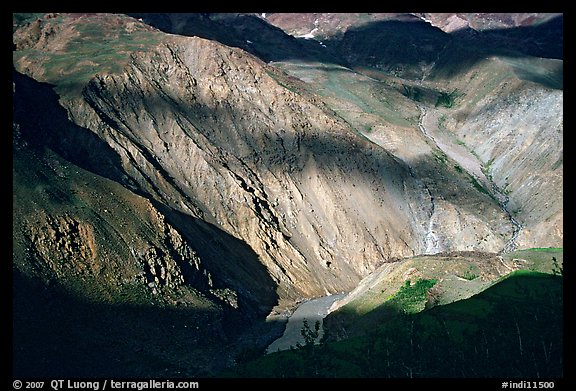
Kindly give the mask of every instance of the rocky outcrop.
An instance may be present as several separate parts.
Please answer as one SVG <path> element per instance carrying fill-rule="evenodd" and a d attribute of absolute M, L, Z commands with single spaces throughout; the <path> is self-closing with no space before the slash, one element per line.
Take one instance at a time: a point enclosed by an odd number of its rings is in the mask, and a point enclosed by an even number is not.
<path fill-rule="evenodd" d="M 123 75 L 96 76 L 84 90 L 84 99 L 95 114 L 91 117 L 84 114 L 81 126 L 97 130 L 121 156 L 124 168 L 141 187 L 171 207 L 217 225 L 229 233 L 247 242 L 259 256 L 281 288 L 292 298 L 350 289 L 358 280 L 386 258 L 411 254 L 410 218 L 399 204 L 406 187 L 414 186 L 405 168 L 386 153 L 359 137 L 312 96 L 291 91 L 291 82 L 283 75 L 243 52 L 197 38 L 185 38 L 161 45 L 152 53 L 135 56 Z M 372 210 L 382 210 L 382 215 L 368 213 Z"/>
<path fill-rule="evenodd" d="M 492 183 L 496 195 L 521 228 L 516 241 L 519 248 L 536 247 L 562 247 L 563 237 L 563 117 L 562 60 L 529 58 L 521 59 L 491 57 L 462 75 L 462 80 L 471 80 L 468 85 L 449 80 L 446 88 L 459 91 L 466 98 L 461 98 L 461 104 L 453 110 L 442 109 L 427 121 L 427 126 L 448 130 L 457 142 L 466 146 L 482 165 L 483 172 Z"/>
<path fill-rule="evenodd" d="M 182 37 L 161 33 L 122 15 L 73 16 L 84 23 L 80 29 L 68 14 L 18 29 L 15 68 L 38 80 L 53 83 L 60 94 L 59 107 L 65 108 L 65 117 L 76 127 L 69 137 L 51 137 L 51 147 L 63 152 L 83 148 L 86 153 L 76 157 L 89 170 L 98 172 L 151 200 L 198 256 L 211 276 L 221 284 L 215 294 L 234 306 L 245 300 L 254 301 L 265 296 L 268 304 L 276 294 L 281 303 L 348 290 L 388 259 L 444 250 L 473 250 L 496 251 L 502 248 L 512 232 L 508 217 L 490 197 L 471 191 L 470 178 L 459 174 L 420 137 L 413 141 L 423 153 L 394 152 L 373 143 L 306 88 L 304 84 L 242 50 L 197 37 Z M 142 249 L 137 255 L 147 271 L 147 285 L 177 284 L 178 278 L 166 280 L 169 260 L 189 257 L 190 253 L 172 253 L 177 245 L 154 249 Z M 73 56 L 78 74 L 77 84 L 71 85 L 61 54 L 84 36 L 83 50 L 99 48 L 103 41 L 94 39 L 91 28 L 115 37 L 118 51 L 88 58 L 79 49 Z M 63 25 L 44 39 L 25 40 L 26 35 L 40 29 L 33 37 L 44 37 L 55 21 Z M 403 140 L 405 128 L 393 128 L 394 140 Z M 108 169 L 102 170 L 100 162 L 103 155 Z M 127 29 L 138 36 L 138 42 L 133 41 Z"/>
<path fill-rule="evenodd" d="M 37 278 L 48 283 L 57 283 L 93 300 L 116 301 L 125 302 L 118 298 L 134 290 L 142 290 L 143 297 L 134 297 L 126 302 L 145 303 L 149 300 L 172 304 L 180 300 L 184 304 L 193 304 L 186 297 L 186 292 L 224 306 L 230 305 L 211 295 L 211 290 L 221 288 L 212 278 L 200 259 L 178 232 L 166 221 L 164 216 L 148 201 L 105 179 L 96 179 L 74 165 L 64 163 L 56 156 L 45 155 L 40 152 L 29 151 L 27 147 L 18 147 L 15 153 L 14 190 L 14 267 L 29 278 Z M 44 180 L 34 183 L 34 179 L 39 177 Z M 55 168 L 46 170 L 45 165 Z"/>

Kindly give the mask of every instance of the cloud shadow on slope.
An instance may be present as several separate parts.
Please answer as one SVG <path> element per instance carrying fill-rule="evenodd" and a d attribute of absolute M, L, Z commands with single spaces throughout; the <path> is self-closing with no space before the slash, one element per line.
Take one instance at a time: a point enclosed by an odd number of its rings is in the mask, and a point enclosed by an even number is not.
<path fill-rule="evenodd" d="M 469 379 L 476 382 L 480 379 L 535 377 L 563 378 L 564 370 L 564 357 L 562 279 L 558 276 L 525 271 L 516 273 L 473 296 L 443 305 L 434 305 L 437 287 L 427 288 L 437 282 L 431 279 L 422 279 L 403 286 L 389 299 L 366 312 L 366 306 L 344 307 L 328 316 L 325 321 L 332 336 L 327 343 L 271 354 L 248 364 L 235 367 L 227 372 L 231 377 L 270 377 L 375 378 L 386 381 L 393 379 L 410 380 L 419 378 L 427 382 L 431 379 Z"/>
<path fill-rule="evenodd" d="M 352 68 L 366 67 L 400 75 L 414 80 L 422 76 L 422 66 L 436 62 L 433 73 L 439 79 L 454 77 L 470 68 L 476 63 L 490 56 L 505 56 L 517 58 L 536 57 L 563 59 L 563 14 L 538 25 L 477 31 L 469 28 L 447 33 L 414 16 L 408 16 L 403 20 L 391 20 L 371 22 L 348 30 L 340 37 L 323 39 L 323 47 L 315 39 L 296 38 L 254 15 L 221 14 L 217 16 L 206 14 L 189 14 L 180 17 L 180 24 L 174 24 L 168 14 L 128 14 L 135 17 L 142 17 L 144 21 L 164 31 L 181 35 L 196 36 L 217 41 L 226 45 L 241 48 L 266 62 L 295 60 L 299 61 L 331 63 Z M 536 74 L 527 76 L 528 80 L 553 88 L 562 89 L 562 83 L 552 82 L 545 77 Z M 518 74 L 523 78 L 527 75 Z"/>
<path fill-rule="evenodd" d="M 197 13 L 177 14 L 178 22 L 173 21 L 174 14 L 164 13 L 129 13 L 128 15 L 137 18 L 142 18 L 147 23 L 165 32 L 187 36 L 195 36 L 219 42 L 225 45 L 240 48 L 252 54 L 266 62 L 275 61 L 281 61 L 287 59 L 296 59 L 334 63 L 340 62 L 315 41 L 300 39 L 287 34 L 279 28 L 268 23 L 255 15 L 241 14 L 218 14 L 217 16 L 206 13 Z"/>
<path fill-rule="evenodd" d="M 417 18 L 412 21 L 383 21 L 373 22 L 351 29 L 340 39 L 337 51 L 355 56 L 350 64 L 370 66 L 369 58 L 374 56 L 374 61 L 393 64 L 402 63 L 416 65 L 422 61 L 427 62 L 434 61 L 441 55 L 447 55 L 456 70 L 466 69 L 470 61 L 475 61 L 474 54 L 483 57 L 494 55 L 502 55 L 514 57 L 531 56 L 562 59 L 563 29 L 563 16 L 561 15 L 538 25 L 478 31 L 468 28 L 447 33 Z M 452 55 L 443 51 L 455 51 Z"/>
<path fill-rule="evenodd" d="M 40 83 L 31 78 L 20 73 L 13 69 L 12 78 L 15 88 L 13 96 L 13 122 L 20 124 L 22 136 L 30 146 L 37 148 L 48 147 L 64 158 L 79 166 L 97 174 L 118 182 L 122 181 L 123 172 L 120 157 L 112 150 L 94 133 L 71 122 L 65 110 L 58 102 L 59 97 L 54 91 L 52 86 L 46 83 Z"/>
<path fill-rule="evenodd" d="M 217 346 L 215 338 L 226 338 L 222 330 L 218 313 L 196 309 L 166 308 L 155 306 L 140 306 L 127 304 L 115 305 L 91 302 L 72 295 L 56 282 L 48 287 L 41 282 L 25 276 L 15 269 L 13 273 L 13 293 L 12 376 L 19 377 L 134 377 L 178 376 L 178 371 L 205 371 L 205 367 L 214 364 L 206 353 Z M 198 353 L 205 353 L 203 359 L 199 361 Z"/>
<path fill-rule="evenodd" d="M 251 110 L 244 105 L 233 105 L 223 101 L 208 107 L 204 101 L 167 101 L 160 92 L 142 97 L 138 92 L 124 89 L 123 94 L 134 98 L 132 104 L 138 107 L 154 107 L 161 112 L 171 112 L 175 116 L 186 119 L 191 128 L 181 130 L 198 145 L 207 150 L 220 152 L 214 160 L 220 164 L 234 166 L 239 170 L 247 170 L 245 175 L 252 175 L 249 170 L 276 174 L 289 172 L 297 185 L 312 179 L 306 171 L 308 162 L 312 159 L 325 174 L 324 178 L 341 178 L 347 174 L 357 189 L 341 195 L 346 198 L 362 195 L 361 188 L 367 190 L 376 199 L 385 199 L 387 191 L 396 191 L 412 187 L 405 195 L 426 200 L 426 192 L 419 178 L 413 178 L 414 173 L 427 173 L 426 182 L 438 182 L 444 184 L 436 186 L 435 196 L 455 205 L 458 210 L 477 216 L 486 212 L 480 212 L 479 206 L 483 204 L 498 214 L 500 208 L 492 198 L 475 188 L 474 183 L 466 173 L 459 172 L 451 161 L 439 163 L 433 154 L 416 159 L 409 166 L 402 160 L 367 139 L 341 118 L 337 130 L 327 129 L 308 131 L 305 123 L 299 128 L 280 131 L 270 122 L 269 113 L 265 113 L 256 108 Z M 323 107 L 325 115 L 339 117 L 327 107 Z M 104 110 L 96 100 L 91 102 L 96 110 Z M 109 120 L 111 126 L 121 122 L 117 117 Z M 397 205 L 403 210 L 405 200 L 397 199 Z M 429 196 L 423 209 L 430 208 Z M 201 227 L 197 227 L 195 232 L 203 231 Z M 243 118 L 251 118 L 247 123 Z M 138 133 L 135 127 L 131 132 Z M 204 145 L 208 140 L 210 147 Z M 131 126 L 125 123 L 121 126 Z"/>

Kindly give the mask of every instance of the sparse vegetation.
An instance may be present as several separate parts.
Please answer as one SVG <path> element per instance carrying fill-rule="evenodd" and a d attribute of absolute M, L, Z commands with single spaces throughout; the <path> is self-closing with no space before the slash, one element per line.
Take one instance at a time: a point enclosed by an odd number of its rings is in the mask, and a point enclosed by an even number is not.
<path fill-rule="evenodd" d="M 267 69 L 267 74 L 273 79 L 280 85 L 291 92 L 295 93 L 299 93 L 298 92 L 297 88 L 289 81 L 292 81 L 288 75 L 280 73 L 278 70 Z"/>
<path fill-rule="evenodd" d="M 312 349 L 318 338 L 319 337 L 320 321 L 317 320 L 314 325 L 314 329 L 311 328 L 309 324 L 308 319 L 303 319 L 303 326 L 301 330 L 301 334 L 304 339 L 304 345 L 297 343 L 296 347 L 300 349 L 301 348 Z"/>
<path fill-rule="evenodd" d="M 422 94 L 420 89 L 414 86 L 403 84 L 403 95 L 407 97 L 412 100 L 419 102 L 421 100 L 421 96 Z"/>
<path fill-rule="evenodd" d="M 43 66 L 45 80 L 56 85 L 56 90 L 62 95 L 79 95 L 83 86 L 97 73 L 120 73 L 129 60 L 130 53 L 147 50 L 158 43 L 158 36 L 152 31 L 136 30 L 129 32 L 119 29 L 109 29 L 99 17 L 85 18 L 83 22 L 73 26 L 77 34 L 66 38 L 66 49 L 62 51 L 46 52 L 39 53 L 36 49 L 23 49 L 14 53 L 15 60 L 22 58 L 44 56 Z M 49 24 L 62 24 L 63 16 L 55 16 L 44 23 Z M 33 18 L 34 14 L 29 17 L 25 15 L 19 18 Z"/>
<path fill-rule="evenodd" d="M 387 322 L 379 325 L 367 335 L 327 344 L 316 348 L 313 361 L 306 357 L 303 351 L 290 351 L 275 353 L 236 368 L 225 375 L 235 377 L 404 377 L 490 377 L 523 378 L 536 376 L 554 378 L 563 376 L 562 291 L 562 278 L 552 275 L 523 271 L 513 273 L 484 292 L 469 299 L 411 314 L 399 312 Z M 421 282 L 418 290 L 431 283 Z"/>
<path fill-rule="evenodd" d="M 438 125 L 439 129 L 441 129 L 445 130 L 446 128 L 446 124 L 447 118 L 445 114 L 442 114 L 438 119 Z"/>
<path fill-rule="evenodd" d="M 545 273 L 554 274 L 555 268 L 559 268 L 563 263 L 563 249 L 551 247 L 552 248 L 534 248 L 517 250 L 505 255 L 506 258 L 511 260 L 520 258 L 523 268 L 531 271 Z M 554 262 L 558 265 L 555 267 Z"/>
<path fill-rule="evenodd" d="M 560 156 L 554 163 L 551 167 L 552 172 L 553 171 L 558 169 L 559 168 L 563 165 L 563 156 Z"/>
<path fill-rule="evenodd" d="M 493 177 L 491 171 L 492 171 L 492 167 L 494 160 L 494 158 L 489 159 L 486 163 L 482 165 L 481 169 L 485 176 L 491 181 L 493 181 Z"/>
<path fill-rule="evenodd" d="M 550 247 L 538 247 L 534 248 L 531 248 L 523 251 L 537 252 L 541 252 L 558 251 L 562 251 L 563 249 L 564 248 Z"/>
<path fill-rule="evenodd" d="M 439 107 L 440 106 L 448 108 L 452 108 L 455 104 L 456 98 L 458 93 L 456 89 L 449 93 L 447 92 L 440 92 L 436 102 L 435 107 Z"/>
<path fill-rule="evenodd" d="M 478 275 L 474 273 L 469 270 L 467 270 L 461 277 L 467 280 L 471 281 L 479 277 Z"/>
<path fill-rule="evenodd" d="M 439 149 L 436 149 L 432 151 L 434 158 L 440 163 L 444 165 L 448 164 L 447 163 L 448 157 L 446 154 L 446 153 Z"/>
<path fill-rule="evenodd" d="M 386 305 L 401 313 L 409 314 L 416 313 L 424 309 L 424 307 L 428 299 L 428 291 L 436 284 L 437 280 L 433 279 L 419 279 L 413 285 L 409 279 L 405 283 Z"/>
<path fill-rule="evenodd" d="M 475 189 L 484 194 L 485 194 L 494 199 L 493 195 L 483 186 L 481 185 L 475 177 L 471 176 L 470 175 L 470 180 Z"/>

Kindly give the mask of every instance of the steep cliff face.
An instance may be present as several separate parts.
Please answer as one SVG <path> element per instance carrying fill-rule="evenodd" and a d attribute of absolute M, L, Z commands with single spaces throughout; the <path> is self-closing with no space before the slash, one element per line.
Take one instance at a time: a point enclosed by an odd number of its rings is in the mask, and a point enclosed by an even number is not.
<path fill-rule="evenodd" d="M 562 59 L 503 57 L 488 57 L 461 74 L 459 80 L 453 80 L 441 75 L 432 76 L 449 91 L 457 91 L 460 96 L 458 105 L 450 109 L 440 108 L 427 119 L 426 123 L 429 128 L 447 132 L 455 142 L 465 146 L 482 165 L 482 169 L 510 213 L 522 227 L 518 234 L 517 243 L 519 248 L 538 247 L 561 247 L 563 240 L 563 120 Z"/>
<path fill-rule="evenodd" d="M 455 40 L 415 16 L 388 15 L 365 26 L 354 15 L 325 31 L 346 31 L 325 46 L 297 41 L 275 28 L 252 43 L 247 36 L 272 27 L 254 16 L 242 26 L 243 15 L 198 16 L 168 15 L 168 30 L 208 32 L 238 24 L 230 32 L 212 31 L 215 38 L 247 48 L 254 54 L 208 39 L 167 34 L 129 16 L 106 14 L 46 14 L 37 19 L 14 18 L 13 233 L 16 301 L 23 306 L 16 321 L 25 326 L 34 310 L 47 304 L 29 292 L 53 292 L 54 285 L 66 293 L 66 300 L 127 305 L 139 307 L 127 325 L 138 325 L 150 307 L 159 319 L 182 307 L 197 332 L 190 334 L 180 319 L 170 324 L 178 340 L 199 344 L 197 365 L 186 374 L 207 373 L 230 364 L 244 346 L 264 345 L 273 325 L 261 325 L 251 340 L 242 328 L 272 312 L 292 307 L 298 300 L 354 289 L 362 279 L 387 262 L 414 255 L 454 251 L 498 252 L 516 247 L 562 245 L 562 60 L 498 55 L 485 59 L 473 51 L 452 51 Z M 371 43 L 396 35 L 376 51 L 352 49 L 374 31 Z M 184 351 L 164 359 L 174 363 L 171 374 L 176 376 Z M 19 358 L 36 349 L 23 331 L 18 340 L 27 344 Z M 291 45 L 272 50 L 265 37 Z M 98 313 L 103 310 L 112 325 L 117 313 L 91 306 Z M 152 333 L 167 327 L 159 320 Z M 145 351 L 154 357 L 157 346 Z M 121 340 L 123 327 L 114 329 Z"/>
<path fill-rule="evenodd" d="M 42 81 L 52 82 L 61 95 L 60 102 L 72 122 L 102 139 L 112 162 L 109 176 L 164 206 L 169 219 L 192 238 L 199 228 L 189 228 L 180 217 L 184 215 L 206 223 L 247 244 L 274 281 L 280 299 L 291 300 L 352 289 L 358 281 L 387 259 L 450 249 L 499 251 L 512 231 L 506 217 L 488 197 L 475 199 L 468 205 L 456 200 L 461 184 L 431 190 L 435 173 L 425 167 L 436 158 L 429 154 L 411 162 L 393 155 L 364 137 L 299 82 L 241 50 L 196 37 L 178 37 L 151 30 L 126 17 L 113 15 L 73 16 L 84 23 L 76 25 L 71 16 L 54 16 L 16 31 L 15 67 Z M 249 268 L 239 257 L 218 256 L 219 242 L 196 247 L 208 247 L 208 268 L 229 285 L 251 297 L 257 297 Z M 108 63 L 118 53 L 88 58 L 78 50 L 73 51 L 76 62 L 71 65 L 77 84 L 71 86 L 61 53 L 78 44 L 79 35 L 89 56 L 113 41 L 94 38 L 93 29 L 102 29 L 102 25 L 113 26 L 119 53 L 125 53 L 113 67 Z M 56 148 L 93 150 L 85 137 L 71 136 L 53 139 Z M 88 152 L 81 159 L 86 166 L 97 171 L 101 154 Z M 127 38 L 127 28 L 134 33 Z"/>
<path fill-rule="evenodd" d="M 246 242 L 256 251 L 279 285 L 286 288 L 289 296 L 316 295 L 348 289 L 384 259 L 412 253 L 411 217 L 400 202 L 411 197 L 410 190 L 418 191 L 406 168 L 356 134 L 311 96 L 295 93 L 286 78 L 245 53 L 197 38 L 187 38 L 161 45 L 153 53 L 134 57 L 123 75 L 95 77 L 84 90 L 84 99 L 97 116 L 82 125 L 90 128 L 101 127 L 99 131 L 111 138 L 109 143 L 121 156 L 124 168 L 146 191 L 158 197 L 169 206 L 213 223 Z"/>

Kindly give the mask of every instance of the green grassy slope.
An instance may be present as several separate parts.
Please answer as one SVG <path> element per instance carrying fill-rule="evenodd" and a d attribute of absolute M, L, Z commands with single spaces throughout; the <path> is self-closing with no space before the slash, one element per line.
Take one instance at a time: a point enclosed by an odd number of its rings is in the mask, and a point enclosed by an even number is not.
<path fill-rule="evenodd" d="M 389 317 L 390 313 L 398 310 L 394 300 L 402 286 L 410 279 L 412 284 L 420 280 L 432 280 L 436 282 L 418 304 L 418 311 L 431 306 L 448 304 L 458 300 L 466 299 L 485 290 L 514 269 L 520 269 L 552 274 L 555 269 L 560 269 L 563 262 L 563 248 L 536 248 L 519 250 L 506 254 L 501 258 L 494 254 L 467 252 L 421 256 L 407 258 L 394 264 L 389 264 L 386 270 L 372 282 L 366 283 L 364 287 L 351 295 L 343 305 L 327 317 L 324 323 L 339 337 L 347 337 L 361 335 Z"/>
<path fill-rule="evenodd" d="M 13 38 L 18 50 L 13 52 L 13 63 L 42 65 L 37 75 L 42 81 L 54 84 L 59 95 L 64 96 L 68 95 L 79 96 L 85 84 L 98 73 L 109 74 L 121 72 L 124 66 L 128 64 L 131 54 L 149 50 L 160 42 L 157 34 L 149 26 L 122 15 L 98 14 L 69 16 L 54 14 L 41 20 L 35 20 L 33 14 L 20 23 L 29 22 L 31 27 L 22 27 L 23 34 L 18 33 Z M 35 28 L 48 31 L 43 39 L 49 43 L 55 35 L 59 41 L 59 45 L 50 44 L 47 48 L 30 41 L 26 34 L 33 35 L 29 31 Z"/>
<path fill-rule="evenodd" d="M 502 377 L 510 378 L 543 377 L 563 377 L 563 306 L 562 293 L 563 281 L 561 276 L 522 270 L 512 273 L 498 283 L 473 297 L 413 314 L 398 311 L 372 330 L 368 335 L 297 350 L 275 353 L 237 367 L 227 376 L 256 377 Z M 418 298 L 424 282 L 405 289 L 399 296 Z"/>

